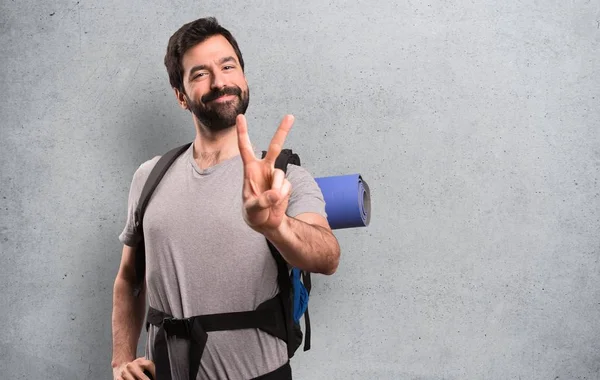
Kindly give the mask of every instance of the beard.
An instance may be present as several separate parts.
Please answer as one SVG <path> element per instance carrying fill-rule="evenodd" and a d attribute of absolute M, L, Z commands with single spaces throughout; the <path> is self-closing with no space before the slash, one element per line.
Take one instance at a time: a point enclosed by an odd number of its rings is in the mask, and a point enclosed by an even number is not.
<path fill-rule="evenodd" d="M 201 97 L 200 102 L 193 102 L 186 94 L 186 100 L 190 110 L 202 124 L 211 132 L 217 132 L 225 130 L 234 126 L 236 122 L 237 115 L 246 113 L 249 103 L 249 89 L 243 91 L 237 86 L 233 87 L 226 87 L 219 90 L 213 91 Z M 216 103 L 211 101 L 225 95 L 233 95 L 236 97 L 230 101 Z"/>

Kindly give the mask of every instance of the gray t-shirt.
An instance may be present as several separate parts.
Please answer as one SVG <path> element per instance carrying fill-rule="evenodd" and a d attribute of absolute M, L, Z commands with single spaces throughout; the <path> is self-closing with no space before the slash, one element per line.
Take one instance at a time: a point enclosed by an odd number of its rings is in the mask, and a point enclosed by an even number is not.
<path fill-rule="evenodd" d="M 206 314 L 254 310 L 261 303 L 275 296 L 278 292 L 276 264 L 269 250 L 265 237 L 248 227 L 242 217 L 243 164 L 239 155 L 201 171 L 193 157 L 193 143 L 173 164 L 156 189 L 148 205 L 144 219 L 144 236 L 146 243 L 146 274 L 149 306 L 180 318 Z M 273 371 L 287 362 L 287 350 L 285 342 L 259 329 L 210 332 L 202 358 L 197 379 L 249 379 Z M 306 212 L 318 213 L 326 218 L 323 195 L 314 178 L 302 167 L 289 164 L 286 176 L 293 186 L 286 215 L 293 217 Z M 134 174 L 129 194 L 127 223 L 118 240 L 129 246 L 135 246 L 140 237 L 133 235 L 134 213 L 143 185 L 159 157 L 155 157 L 141 165 Z M 174 380 L 187 378 L 188 342 L 174 337 L 169 339 L 169 353 Z M 152 361 L 154 339 L 157 329 L 151 325 L 146 346 L 146 357 Z"/>

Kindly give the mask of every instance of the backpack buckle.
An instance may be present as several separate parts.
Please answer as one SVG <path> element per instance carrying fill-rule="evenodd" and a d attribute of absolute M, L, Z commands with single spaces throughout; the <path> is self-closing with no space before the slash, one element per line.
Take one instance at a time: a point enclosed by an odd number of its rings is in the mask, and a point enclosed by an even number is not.
<path fill-rule="evenodd" d="M 181 338 L 186 338 L 190 336 L 190 326 L 189 319 L 178 319 L 171 317 L 163 318 L 162 325 L 167 335 L 171 336 L 175 336 Z"/>

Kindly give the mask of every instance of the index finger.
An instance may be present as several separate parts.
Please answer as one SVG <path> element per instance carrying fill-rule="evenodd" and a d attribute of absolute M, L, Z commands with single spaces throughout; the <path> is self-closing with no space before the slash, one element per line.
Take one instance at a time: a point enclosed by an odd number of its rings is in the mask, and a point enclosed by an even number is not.
<path fill-rule="evenodd" d="M 283 119 L 273 137 L 270 144 L 266 155 L 264 159 L 268 162 L 274 164 L 282 149 L 285 142 L 286 137 L 290 130 L 294 121 L 294 115 L 286 115 Z"/>
<path fill-rule="evenodd" d="M 256 157 L 251 144 L 249 138 L 245 116 L 241 114 L 236 117 L 236 126 L 238 141 L 238 145 L 243 163 L 246 164 L 257 158 Z"/>

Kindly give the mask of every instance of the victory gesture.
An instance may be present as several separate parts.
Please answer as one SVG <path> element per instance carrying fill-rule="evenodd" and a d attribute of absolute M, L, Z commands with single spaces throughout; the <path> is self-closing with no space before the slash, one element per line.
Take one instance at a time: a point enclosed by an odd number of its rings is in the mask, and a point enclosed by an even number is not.
<path fill-rule="evenodd" d="M 291 184 L 285 177 L 285 173 L 281 170 L 275 168 L 275 162 L 283 147 L 287 135 L 292 126 L 294 119 L 293 115 L 286 115 L 279 126 L 269 145 L 267 153 L 264 159 L 258 159 L 255 155 L 249 139 L 245 115 L 238 115 L 236 121 L 239 148 L 244 167 L 244 179 L 242 196 L 243 202 L 243 213 L 244 219 L 249 226 L 258 232 L 263 233 L 267 231 L 276 229 L 280 226 L 285 215 L 291 190 Z"/>

